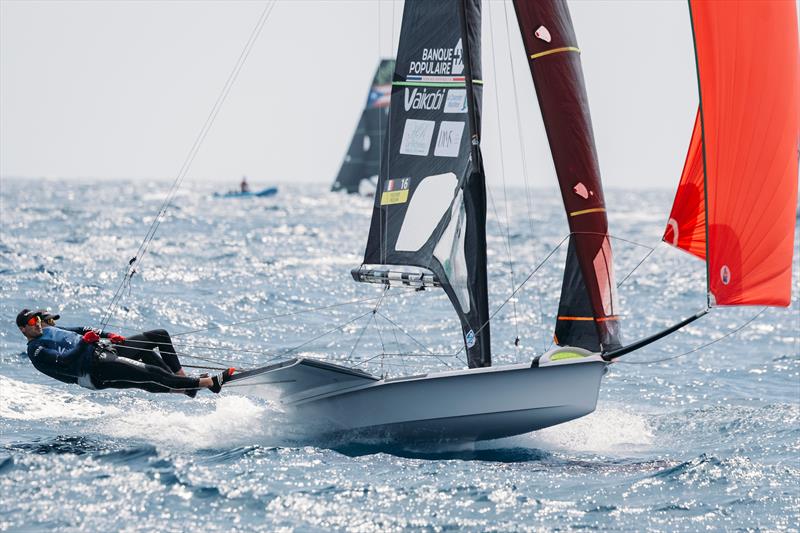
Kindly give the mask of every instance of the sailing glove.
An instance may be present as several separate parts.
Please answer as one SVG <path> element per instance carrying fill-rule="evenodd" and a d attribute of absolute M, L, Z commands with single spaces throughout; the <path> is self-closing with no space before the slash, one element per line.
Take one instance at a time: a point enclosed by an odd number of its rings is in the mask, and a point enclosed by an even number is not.
<path fill-rule="evenodd" d="M 120 344 L 124 342 L 126 340 L 124 336 L 116 334 L 117 333 L 109 333 L 108 335 L 108 339 L 114 344 Z"/>
<path fill-rule="evenodd" d="M 82 337 L 82 341 L 90 344 L 98 342 L 100 338 L 98 334 L 94 331 L 87 331 Z"/>

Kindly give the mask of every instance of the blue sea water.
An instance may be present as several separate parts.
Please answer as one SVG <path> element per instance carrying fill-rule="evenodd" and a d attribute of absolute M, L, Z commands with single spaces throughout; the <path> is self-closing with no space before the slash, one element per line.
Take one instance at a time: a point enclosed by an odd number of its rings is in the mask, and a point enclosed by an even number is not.
<path fill-rule="evenodd" d="M 595 414 L 528 435 L 452 448 L 363 447 L 318 442 L 281 406 L 226 390 L 218 397 L 202 391 L 194 401 L 178 394 L 152 395 L 137 391 L 91 391 L 55 382 L 31 368 L 13 318 L 21 307 L 46 307 L 61 314 L 65 325 L 99 324 L 120 281 L 121 275 L 162 203 L 170 184 L 139 182 L 28 183 L 4 180 L 0 196 L 0 530 L 121 531 L 235 531 L 550 530 L 661 531 L 738 530 L 797 531 L 800 520 L 800 310 L 798 302 L 798 239 L 795 235 L 794 300 L 789 309 L 767 309 L 740 331 L 730 334 L 762 310 L 755 308 L 719 309 L 679 333 L 625 358 L 606 374 Z M 463 366 L 458 324 L 443 294 L 391 289 L 380 303 L 382 313 L 400 327 L 370 314 L 381 295 L 380 287 L 353 283 L 348 270 L 361 262 L 372 200 L 329 193 L 326 185 L 283 186 L 275 198 L 214 199 L 211 184 L 189 184 L 176 196 L 108 329 L 125 334 L 161 326 L 171 330 L 187 365 L 249 367 L 300 354 L 358 365 L 372 373 L 394 375 Z M 500 307 L 567 233 L 557 193 L 493 190 L 489 210 L 490 309 Z M 625 340 L 636 340 L 704 308 L 705 302 L 704 264 L 663 244 L 619 286 Z M 492 333 L 496 363 L 524 362 L 549 347 L 564 255 L 563 246 L 494 317 Z M 610 190 L 607 199 L 614 244 L 618 282 L 623 280 L 647 253 L 659 240 L 672 198 L 672 192 Z M 423 352 L 423 346 L 438 356 L 374 356 L 382 353 Z M 630 364 L 677 356 L 701 348 L 692 353 L 654 364 Z"/>

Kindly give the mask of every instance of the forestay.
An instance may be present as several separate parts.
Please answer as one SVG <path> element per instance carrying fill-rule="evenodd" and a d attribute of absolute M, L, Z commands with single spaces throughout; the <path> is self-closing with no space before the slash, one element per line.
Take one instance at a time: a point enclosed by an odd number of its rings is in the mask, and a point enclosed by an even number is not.
<path fill-rule="evenodd" d="M 485 220 L 485 187 L 479 149 L 481 86 L 480 49 L 480 0 L 411 0 L 405 4 L 392 90 L 389 126 L 364 261 L 364 265 L 408 265 L 430 270 L 447 293 L 460 318 L 470 367 L 491 365 L 486 271 Z M 472 87 L 466 86 L 472 78 Z"/>

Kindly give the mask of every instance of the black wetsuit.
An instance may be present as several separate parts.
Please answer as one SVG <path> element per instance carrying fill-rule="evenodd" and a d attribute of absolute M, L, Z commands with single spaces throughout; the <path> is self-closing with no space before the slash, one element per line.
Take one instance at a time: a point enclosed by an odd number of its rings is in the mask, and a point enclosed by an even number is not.
<path fill-rule="evenodd" d="M 182 368 L 168 332 L 163 329 L 157 329 L 144 332 L 140 334 L 128 337 L 123 343 L 114 345 L 118 356 L 138 360 L 151 365 L 159 366 L 173 373 L 177 373 Z M 154 348 L 158 348 L 159 352 L 155 353 Z"/>
<path fill-rule="evenodd" d="M 174 390 L 199 388 L 199 379 L 175 375 L 171 369 L 172 365 L 180 366 L 168 336 L 164 330 L 157 330 L 133 337 L 130 346 L 121 346 L 128 356 L 118 352 L 118 348 L 114 346 L 104 347 L 84 342 L 81 336 L 89 328 L 64 328 L 52 326 L 44 328 L 42 336 L 28 341 L 27 353 L 35 368 L 49 376 L 67 383 L 77 383 L 88 388 L 100 389 L 109 388 L 138 388 L 152 392 L 170 392 Z M 170 349 L 165 352 L 168 363 L 151 350 L 153 346 L 158 346 L 160 351 L 165 334 Z M 160 339 L 146 341 L 139 337 Z"/>

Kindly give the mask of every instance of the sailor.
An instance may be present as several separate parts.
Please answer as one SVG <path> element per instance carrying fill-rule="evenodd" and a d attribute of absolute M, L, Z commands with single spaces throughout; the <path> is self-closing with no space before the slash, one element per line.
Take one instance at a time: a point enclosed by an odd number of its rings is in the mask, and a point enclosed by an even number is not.
<path fill-rule="evenodd" d="M 182 367 L 168 331 L 162 329 L 157 329 L 144 332 L 127 338 L 114 333 L 103 334 L 100 338 L 107 338 L 115 345 L 115 350 L 118 356 L 140 361 L 147 364 L 158 366 L 172 373 L 182 376 L 186 375 Z M 42 309 L 35 312 L 42 320 L 42 328 L 56 325 L 55 321 L 61 317 L 57 314 L 52 314 Z M 66 328 L 81 334 L 86 333 L 90 328 Z M 194 397 L 197 391 L 187 391 L 187 395 Z"/>
<path fill-rule="evenodd" d="M 248 193 L 250 190 L 249 184 L 248 184 L 246 176 L 243 176 L 240 185 L 240 189 L 242 193 Z"/>
<path fill-rule="evenodd" d="M 100 343 L 101 334 L 89 328 L 64 328 L 56 326 L 43 327 L 40 315 L 35 311 L 24 309 L 17 315 L 16 323 L 23 335 L 28 339 L 27 354 L 36 369 L 53 378 L 66 383 L 75 383 L 90 389 L 121 388 L 137 388 L 151 392 L 182 392 L 190 394 L 201 388 L 207 388 L 217 394 L 236 370 L 230 368 L 215 376 L 198 378 L 175 374 L 166 362 L 172 359 L 167 356 L 160 364 L 152 357 L 159 357 L 150 349 L 142 349 L 140 344 L 121 346 L 127 339 L 114 333 L 103 333 L 102 337 L 112 344 Z M 157 342 L 160 350 L 164 340 L 159 334 L 155 336 L 160 340 L 147 342 Z M 122 356 L 118 351 L 127 351 L 128 357 Z"/>

